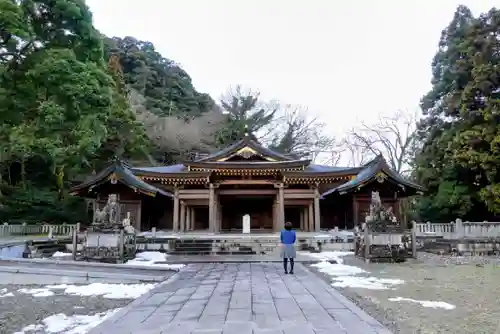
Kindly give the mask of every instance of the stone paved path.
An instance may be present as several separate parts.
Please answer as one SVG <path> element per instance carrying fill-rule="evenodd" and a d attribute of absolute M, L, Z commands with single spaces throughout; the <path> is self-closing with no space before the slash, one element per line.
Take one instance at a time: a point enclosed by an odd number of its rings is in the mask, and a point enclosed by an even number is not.
<path fill-rule="evenodd" d="M 354 334 L 391 334 L 387 329 L 348 300 L 301 264 L 296 264 L 295 275 L 284 275 L 280 264 L 268 263 L 243 263 L 241 264 L 193 264 L 182 270 L 169 281 L 161 284 L 149 293 L 138 299 L 93 330 L 89 334 L 131 333 L 138 334 L 272 334 L 321 334 L 345 333 Z"/>

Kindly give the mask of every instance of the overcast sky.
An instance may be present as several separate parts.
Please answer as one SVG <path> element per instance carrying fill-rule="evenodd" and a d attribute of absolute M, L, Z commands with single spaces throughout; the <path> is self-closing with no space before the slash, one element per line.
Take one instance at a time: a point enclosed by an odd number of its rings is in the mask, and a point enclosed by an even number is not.
<path fill-rule="evenodd" d="M 232 85 L 240 84 L 261 91 L 264 97 L 278 99 L 283 102 L 307 106 L 323 120 L 333 134 L 340 135 L 360 120 L 374 121 L 379 113 L 390 113 L 399 109 L 416 110 L 420 98 L 430 87 L 430 63 L 436 50 L 441 31 L 451 20 L 456 7 L 461 3 L 467 5 L 477 14 L 499 4 L 498 0 L 405 0 L 140 0 L 86 0 L 93 13 L 96 27 L 108 36 L 133 36 L 139 39 L 151 41 L 162 55 L 181 64 L 191 77 L 197 90 L 211 94 L 215 100 Z"/>

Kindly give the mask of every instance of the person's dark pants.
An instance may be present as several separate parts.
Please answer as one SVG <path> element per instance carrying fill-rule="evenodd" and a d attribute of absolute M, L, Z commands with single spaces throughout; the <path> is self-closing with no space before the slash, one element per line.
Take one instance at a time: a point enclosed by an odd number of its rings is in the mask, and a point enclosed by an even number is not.
<path fill-rule="evenodd" d="M 288 259 L 290 262 L 290 269 L 289 273 L 292 273 L 293 275 L 294 265 L 294 259 L 292 258 L 283 258 L 283 264 L 285 272 L 286 273 L 288 273 Z"/>

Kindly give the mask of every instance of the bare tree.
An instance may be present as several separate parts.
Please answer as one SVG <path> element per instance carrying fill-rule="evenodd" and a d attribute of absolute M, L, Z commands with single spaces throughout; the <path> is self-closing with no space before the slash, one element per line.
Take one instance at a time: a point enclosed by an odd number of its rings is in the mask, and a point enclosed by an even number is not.
<path fill-rule="evenodd" d="M 266 127 L 270 130 L 266 137 L 270 147 L 283 153 L 293 155 L 299 158 L 305 157 L 309 157 L 314 160 L 317 158 L 320 153 L 327 151 L 331 153 L 335 143 L 334 138 L 327 136 L 324 132 L 324 123 L 320 122 L 316 117 L 309 117 L 308 109 L 301 106 L 291 105 L 283 105 L 278 110 L 278 117 Z"/>
<path fill-rule="evenodd" d="M 149 111 L 144 107 L 145 98 L 138 91 L 132 91 L 130 95 L 130 104 L 136 115 L 137 119 L 145 126 L 147 135 L 159 150 L 165 152 L 169 152 L 176 156 L 186 159 L 192 158 L 194 152 L 208 152 L 213 151 L 216 134 L 226 123 L 227 117 L 217 109 L 187 120 L 178 118 L 174 116 L 159 116 Z"/>
<path fill-rule="evenodd" d="M 350 164 L 359 165 L 364 163 L 378 155 L 384 156 L 392 169 L 400 173 L 404 174 L 408 172 L 408 166 L 410 159 L 414 152 L 414 148 L 416 143 L 416 125 L 418 116 L 417 112 L 398 111 L 394 115 L 381 117 L 377 123 L 371 125 L 364 123 L 350 130 L 343 143 L 350 155 Z"/>

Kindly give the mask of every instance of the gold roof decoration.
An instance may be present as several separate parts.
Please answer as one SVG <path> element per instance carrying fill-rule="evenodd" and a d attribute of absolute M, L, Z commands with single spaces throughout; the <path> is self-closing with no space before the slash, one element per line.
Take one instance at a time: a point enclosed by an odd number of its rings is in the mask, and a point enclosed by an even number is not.
<path fill-rule="evenodd" d="M 244 146 L 244 147 L 240 149 L 234 153 L 226 157 L 221 158 L 215 161 L 220 162 L 224 162 L 236 156 L 240 156 L 245 159 L 249 159 L 253 156 L 258 156 L 262 158 L 267 161 L 272 162 L 277 161 L 276 159 L 266 156 L 260 153 L 256 150 L 248 146 Z"/>

